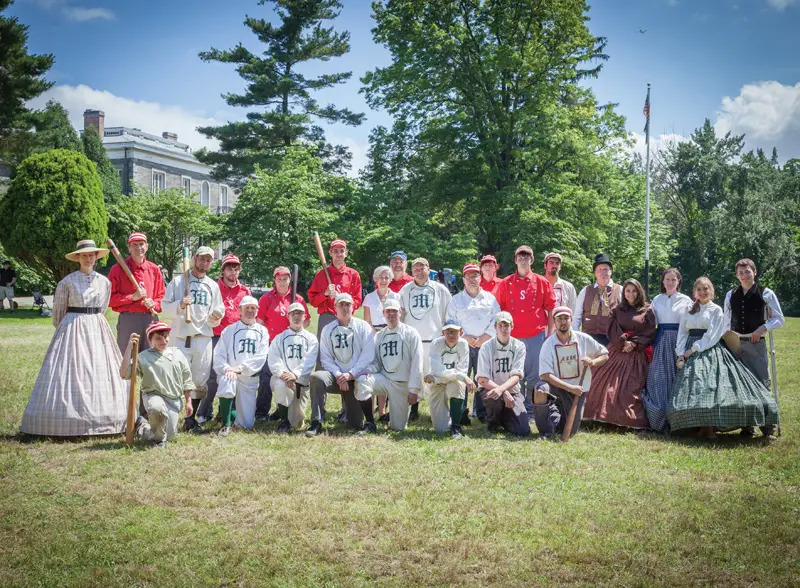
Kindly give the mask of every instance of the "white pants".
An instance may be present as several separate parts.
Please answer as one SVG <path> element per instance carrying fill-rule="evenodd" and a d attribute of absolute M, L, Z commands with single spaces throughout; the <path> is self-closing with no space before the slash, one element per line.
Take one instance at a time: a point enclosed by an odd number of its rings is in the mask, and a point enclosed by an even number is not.
<path fill-rule="evenodd" d="M 177 433 L 177 429 L 180 412 L 181 404 L 180 400 L 174 399 L 168 399 L 156 394 L 144 394 L 142 399 L 147 412 L 148 420 L 142 427 L 140 435 L 142 440 L 159 442 L 172 439 Z"/>
<path fill-rule="evenodd" d="M 190 365 L 194 385 L 196 389 L 191 392 L 191 399 L 201 399 L 205 397 L 207 393 L 207 384 L 211 371 L 213 358 L 212 351 L 212 338 L 203 336 L 191 336 L 190 348 L 185 348 L 185 338 L 175 338 L 173 344 L 177 348 L 183 353 Z"/>
<path fill-rule="evenodd" d="M 246 429 L 250 429 L 254 428 L 255 418 L 256 402 L 258 391 L 259 380 L 258 376 L 249 376 L 245 377 L 241 376 L 233 380 L 228 380 L 223 376 L 218 378 L 218 382 L 217 397 L 231 399 L 235 398 L 236 412 L 236 425 Z"/>
<path fill-rule="evenodd" d="M 408 395 L 409 391 L 407 382 L 397 382 L 390 379 L 382 373 L 375 373 L 363 377 L 362 386 L 356 386 L 356 397 L 359 401 L 366 400 L 373 396 L 388 396 L 390 407 L 389 413 L 390 421 L 390 429 L 398 431 L 406 430 L 408 423 L 410 408 L 408 401 Z"/>
<path fill-rule="evenodd" d="M 301 386 L 301 390 L 300 399 L 297 398 L 295 389 L 291 389 L 277 376 L 273 376 L 270 380 L 270 385 L 276 404 L 288 407 L 288 417 L 291 427 L 297 429 L 303 426 L 305 417 L 305 413 L 310 397 L 309 386 Z"/>
<path fill-rule="evenodd" d="M 429 385 L 429 393 L 428 400 L 429 408 L 435 433 L 443 433 L 448 431 L 451 424 L 450 417 L 449 400 L 453 398 L 465 399 L 466 384 L 462 382 L 450 382 Z"/>

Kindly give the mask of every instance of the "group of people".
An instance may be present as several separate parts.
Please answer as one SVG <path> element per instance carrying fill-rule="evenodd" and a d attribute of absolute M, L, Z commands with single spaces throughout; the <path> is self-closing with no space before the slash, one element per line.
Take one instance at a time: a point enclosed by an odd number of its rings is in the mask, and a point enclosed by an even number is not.
<path fill-rule="evenodd" d="M 601 253 L 594 258 L 595 282 L 579 291 L 559 276 L 563 257 L 556 252 L 544 255 L 544 276 L 533 272 L 534 252 L 525 244 L 515 250 L 515 271 L 501 280 L 496 259 L 490 255 L 462 267 L 464 289 L 454 296 L 442 283 L 430 279 L 430 262 L 420 257 L 410 261 L 404 251 L 392 251 L 388 265 L 373 270 L 375 289 L 363 298 L 360 274 L 345 263 L 349 252 L 343 239 L 329 243 L 330 265 L 315 275 L 307 299 L 318 311 L 317 336 L 307 330 L 311 318 L 303 296 L 292 296 L 290 270 L 283 265 L 274 269 L 274 287 L 257 301 L 238 279 L 242 264 L 234 254 L 223 256 L 219 280 L 208 277 L 215 251 L 203 245 L 196 250 L 190 271 L 176 275 L 166 287 L 159 267 L 147 260 L 148 238 L 139 232 L 129 235 L 127 264 L 136 285 L 117 264 L 106 278 L 95 271 L 95 262 L 109 251 L 84 240 L 67 257 L 81 266 L 57 285 L 52 319 L 57 328 L 23 417 L 22 432 L 34 435 L 73 436 L 119 433 L 123 431 L 134 344 L 138 349 L 136 371 L 140 400 L 136 431 L 141 438 L 162 446 L 178 432 L 179 415 L 185 405 L 184 431 L 205 435 L 218 396 L 219 436 L 229 435 L 232 426 L 250 430 L 258 419 L 276 419 L 280 434 L 303 428 L 309 438 L 323 433 L 328 394 L 342 395 L 340 418 L 364 435 L 378 432 L 376 420 L 399 432 L 419 417 L 419 401 L 427 400 L 434 432 L 460 438 L 474 418 L 486 423 L 488 431 L 530 436 L 533 421 L 541 439 L 563 434 L 573 404 L 577 414 L 569 434 L 577 433 L 582 421 L 599 421 L 633 429 L 688 431 L 704 436 L 739 428 L 748 436 L 759 426 L 765 438 L 774 438 L 779 408 L 770 390 L 765 333 L 784 324 L 776 294 L 756 284 L 756 267 L 749 258 L 735 266 L 740 285 L 725 296 L 724 310 L 714 303 L 714 287 L 706 277 L 695 281 L 692 298 L 680 293 L 682 276 L 676 268 L 664 270 L 660 294 L 650 302 L 638 280 L 614 283 L 612 259 Z M 119 313 L 116 342 L 103 315 L 108 306 Z M 363 306 L 363 319 L 353 316 Z"/>

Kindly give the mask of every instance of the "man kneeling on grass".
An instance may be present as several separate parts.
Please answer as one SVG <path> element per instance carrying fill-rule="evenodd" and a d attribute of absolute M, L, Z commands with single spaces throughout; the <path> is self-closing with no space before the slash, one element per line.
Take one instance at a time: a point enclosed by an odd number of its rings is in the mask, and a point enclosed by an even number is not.
<path fill-rule="evenodd" d="M 425 382 L 430 385 L 428 402 L 435 433 L 445 433 L 449 427 L 451 437 L 458 439 L 462 438 L 461 424 L 463 407 L 467 390 L 474 393 L 476 386 L 474 382 L 468 375 L 470 356 L 470 347 L 466 340 L 461 338 L 463 331 L 459 322 L 454 319 L 448 319 L 441 330 L 443 335 L 432 342 L 430 352 L 431 373 L 425 376 Z"/>
<path fill-rule="evenodd" d="M 309 398 L 310 375 L 314 369 L 318 353 L 318 342 L 316 337 L 304 328 L 306 309 L 303 303 L 293 301 L 288 308 L 289 327 L 274 338 L 269 347 L 268 364 L 271 375 L 270 387 L 275 396 L 278 416 L 280 420 L 277 432 L 283 434 L 303 426 L 306 408 Z"/>
<path fill-rule="evenodd" d="M 498 312 L 494 319 L 496 335 L 481 347 L 478 360 L 477 376 L 480 394 L 487 412 L 487 430 L 491 433 L 499 432 L 504 428 L 507 432 L 525 437 L 530 434 L 530 427 L 520 384 L 525 372 L 526 347 L 523 343 L 510 335 L 513 325 L 513 318 L 509 312 Z"/>
<path fill-rule="evenodd" d="M 240 320 L 224 328 L 214 352 L 214 369 L 217 374 L 218 387 L 217 396 L 220 402 L 219 409 L 223 425 L 219 433 L 220 437 L 229 435 L 232 416 L 239 428 L 252 429 L 255 422 L 255 415 L 260 373 L 266 361 L 269 348 L 269 337 L 267 329 L 256 321 L 258 310 L 258 302 L 253 296 L 244 296 L 240 302 Z M 232 415 L 232 405 L 235 397 L 236 403 L 236 412 Z"/>
<path fill-rule="evenodd" d="M 156 320 L 147 327 L 146 334 L 150 347 L 138 355 L 137 378 L 142 399 L 148 418 L 138 417 L 136 423 L 136 431 L 141 439 L 152 442 L 159 447 L 165 447 L 168 440 L 173 438 L 177 433 L 178 420 L 181 409 L 181 397 L 185 399 L 187 418 L 192 416 L 192 405 L 190 401 L 190 393 L 195 389 L 189 364 L 185 357 L 177 348 L 169 346 L 170 327 L 165 323 Z M 119 374 L 125 379 L 131 380 L 131 357 L 133 341 L 139 341 L 139 334 L 133 333 L 126 348 Z"/>

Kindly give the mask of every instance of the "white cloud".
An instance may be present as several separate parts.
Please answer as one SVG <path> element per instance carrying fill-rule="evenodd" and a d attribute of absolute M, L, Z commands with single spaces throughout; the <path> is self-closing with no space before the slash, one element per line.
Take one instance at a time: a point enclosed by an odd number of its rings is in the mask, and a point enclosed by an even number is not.
<path fill-rule="evenodd" d="M 782 11 L 789 6 L 795 4 L 798 0 L 768 0 L 768 4 L 777 10 Z"/>
<path fill-rule="evenodd" d="M 114 20 L 115 16 L 113 12 L 107 9 L 103 8 L 67 7 L 63 7 L 64 14 L 71 20 L 82 22 L 94 20 Z"/>
<path fill-rule="evenodd" d="M 750 150 L 760 146 L 768 152 L 776 146 L 781 160 L 800 156 L 800 82 L 793 86 L 782 84 L 776 81 L 764 81 L 747 84 L 742 87 L 738 96 L 723 98 L 714 128 L 720 135 L 729 132 L 736 135 L 745 134 L 746 148 Z"/>
<path fill-rule="evenodd" d="M 159 135 L 164 131 L 174 132 L 178 134 L 178 140 L 189 145 L 194 150 L 204 147 L 217 150 L 219 144 L 196 131 L 197 126 L 219 125 L 221 121 L 211 117 L 205 117 L 179 106 L 165 105 L 155 102 L 134 100 L 117 96 L 107 91 L 96 90 L 84 85 L 75 86 L 59 85 L 52 88 L 29 103 L 32 108 L 42 108 L 48 100 L 57 100 L 69 113 L 71 123 L 79 130 L 83 128 L 83 112 L 87 109 L 97 109 L 105 112 L 105 127 L 123 126 L 140 129 L 144 132 Z"/>
<path fill-rule="evenodd" d="M 680 142 L 689 140 L 680 134 L 672 133 L 658 135 L 657 137 L 650 136 L 650 142 L 651 162 L 657 155 L 662 150 Z M 646 157 L 646 142 L 644 133 L 632 132 L 630 137 L 635 141 L 631 151 L 640 155 L 643 161 Z"/>

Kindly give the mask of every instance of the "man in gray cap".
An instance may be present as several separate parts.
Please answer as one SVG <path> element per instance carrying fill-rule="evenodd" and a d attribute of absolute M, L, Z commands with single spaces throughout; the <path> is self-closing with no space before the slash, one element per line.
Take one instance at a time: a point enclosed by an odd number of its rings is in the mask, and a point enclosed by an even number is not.
<path fill-rule="evenodd" d="M 334 307 L 336 312 L 334 320 L 326 325 L 320 333 L 320 358 L 322 369 L 311 374 L 310 383 L 312 403 L 311 423 L 305 435 L 313 438 L 322 432 L 322 419 L 328 393 L 337 393 L 342 395 L 343 403 L 347 408 L 347 421 L 352 427 L 361 428 L 363 420 L 362 413 L 367 422 L 363 424 L 365 432 L 375 432 L 376 428 L 370 402 L 359 403 L 355 396 L 356 387 L 364 385 L 362 376 L 368 374 L 375 358 L 373 329 L 367 322 L 353 316 L 353 297 L 347 293 L 338 293 L 335 298 Z"/>
<path fill-rule="evenodd" d="M 372 396 L 388 396 L 390 401 L 389 426 L 392 430 L 404 430 L 408 423 L 410 406 L 418 401 L 421 393 L 422 383 L 423 348 L 421 338 L 416 330 L 400 322 L 400 305 L 399 300 L 388 298 L 384 303 L 383 315 L 387 325 L 375 335 L 375 352 L 374 363 L 371 368 L 372 373 L 361 378 L 360 385 L 356 385 L 356 397 L 361 403 L 369 402 L 368 413 L 372 413 Z"/>
<path fill-rule="evenodd" d="M 494 321 L 497 335 L 482 346 L 479 353 L 477 376 L 481 394 L 487 413 L 487 430 L 491 433 L 498 432 L 504 428 L 507 432 L 525 437 L 530 434 L 530 427 L 520 383 L 525 373 L 526 349 L 524 343 L 510 336 L 514 323 L 510 313 L 504 311 L 497 314 Z"/>
<path fill-rule="evenodd" d="M 213 328 L 219 325 L 225 313 L 225 308 L 219 287 L 216 281 L 206 275 L 214 259 L 214 251 L 210 247 L 200 246 L 193 257 L 193 267 L 189 273 L 189 295 L 184 297 L 186 275 L 182 273 L 175 276 L 169 284 L 162 302 L 162 312 L 164 317 L 172 320 L 173 346 L 179 348 L 190 364 L 195 389 L 191 393 L 193 412 L 184 422 L 184 430 L 200 434 L 205 432 L 194 416 L 201 401 L 207 392 L 207 384 L 212 368 L 212 344 Z M 190 322 L 186 323 L 185 314 L 187 306 L 190 310 Z"/>

